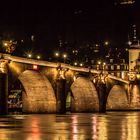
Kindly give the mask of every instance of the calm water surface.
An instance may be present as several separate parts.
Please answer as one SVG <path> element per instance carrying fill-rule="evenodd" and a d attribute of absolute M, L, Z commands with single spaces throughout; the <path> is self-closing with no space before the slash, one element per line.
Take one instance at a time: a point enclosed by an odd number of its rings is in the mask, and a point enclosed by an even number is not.
<path fill-rule="evenodd" d="M 0 140 L 140 140 L 140 112 L 108 112 L 104 114 L 96 113 L 75 114 L 57 115 L 53 114 L 45 115 L 47 114 L 25 115 L 14 115 L 0 116 Z"/>

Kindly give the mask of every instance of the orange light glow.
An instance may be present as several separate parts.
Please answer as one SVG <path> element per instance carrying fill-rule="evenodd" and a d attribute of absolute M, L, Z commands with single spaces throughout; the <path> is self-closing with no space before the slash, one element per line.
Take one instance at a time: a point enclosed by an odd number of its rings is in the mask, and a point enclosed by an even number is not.
<path fill-rule="evenodd" d="M 38 70 L 38 65 L 33 65 L 33 69 L 36 70 Z"/>

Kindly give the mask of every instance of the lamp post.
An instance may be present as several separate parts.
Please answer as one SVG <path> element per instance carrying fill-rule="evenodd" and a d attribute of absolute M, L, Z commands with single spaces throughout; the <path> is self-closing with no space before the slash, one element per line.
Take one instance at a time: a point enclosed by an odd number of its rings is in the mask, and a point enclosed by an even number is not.
<path fill-rule="evenodd" d="M 74 62 L 74 66 L 77 66 L 79 64 L 76 62 Z"/>
<path fill-rule="evenodd" d="M 105 46 L 108 46 L 109 44 L 108 40 L 107 42 L 106 40 L 104 43 Z"/>
<path fill-rule="evenodd" d="M 105 69 L 105 67 L 106 63 L 104 62 L 98 61 L 99 68 L 100 72 L 98 76 L 97 85 L 97 89 L 99 97 L 99 112 L 105 112 L 106 110 L 107 93 L 106 80 L 106 78 L 107 76 L 104 71 Z"/>
<path fill-rule="evenodd" d="M 55 52 L 54 55 L 56 59 L 56 62 L 60 61 L 58 59 L 60 55 L 60 53 L 59 52 Z"/>
<path fill-rule="evenodd" d="M 101 61 L 98 61 L 97 70 L 100 70 Z"/>
<path fill-rule="evenodd" d="M 83 65 L 83 63 L 80 63 L 81 68 Z"/>
<path fill-rule="evenodd" d="M 55 52 L 54 56 L 55 54 L 55 57 L 59 57 L 60 53 L 59 55 L 59 52 Z"/>
<path fill-rule="evenodd" d="M 67 58 L 67 54 L 65 53 L 63 54 L 64 64 Z"/>
<path fill-rule="evenodd" d="M 105 70 L 105 67 L 106 63 L 104 61 L 103 63 L 103 70 Z"/>
<path fill-rule="evenodd" d="M 32 54 L 31 53 L 27 55 L 28 58 L 32 58 Z"/>
<path fill-rule="evenodd" d="M 41 59 L 41 56 L 39 55 L 38 54 L 36 58 L 38 59 Z"/>
<path fill-rule="evenodd" d="M 58 52 L 55 52 L 54 55 L 57 59 L 58 62 L 58 57 L 60 60 L 60 54 L 61 56 L 61 60 L 62 58 L 64 63 L 65 63 L 68 56 L 66 53 L 62 54 Z"/>

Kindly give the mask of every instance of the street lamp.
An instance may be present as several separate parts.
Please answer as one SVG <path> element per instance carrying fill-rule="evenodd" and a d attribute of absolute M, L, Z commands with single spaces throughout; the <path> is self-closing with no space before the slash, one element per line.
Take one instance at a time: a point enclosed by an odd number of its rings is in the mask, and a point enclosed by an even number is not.
<path fill-rule="evenodd" d="M 103 63 L 103 71 L 105 68 L 106 63 L 104 61 Z"/>
<path fill-rule="evenodd" d="M 59 55 L 59 52 L 55 52 L 54 56 L 55 54 L 55 57 L 59 57 L 60 53 Z"/>
<path fill-rule="evenodd" d="M 42 57 L 39 55 L 38 54 L 36 58 L 39 59 Z"/>
<path fill-rule="evenodd" d="M 8 45 L 8 43 L 5 42 L 4 45 L 6 48 Z"/>
<path fill-rule="evenodd" d="M 28 58 L 32 58 L 32 54 L 28 54 Z"/>
<path fill-rule="evenodd" d="M 128 43 L 129 46 L 133 43 L 129 40 Z"/>
<path fill-rule="evenodd" d="M 64 63 L 65 63 L 67 56 L 67 54 L 65 52 L 63 55 Z"/>
<path fill-rule="evenodd" d="M 83 63 L 80 63 L 81 68 L 83 65 Z"/>
<path fill-rule="evenodd" d="M 107 42 L 106 40 L 104 43 L 105 46 L 108 46 L 109 44 L 108 40 Z"/>
<path fill-rule="evenodd" d="M 77 66 L 79 64 L 76 62 L 74 62 L 74 65 Z"/>
<path fill-rule="evenodd" d="M 101 61 L 98 61 L 99 66 L 101 63 Z"/>
<path fill-rule="evenodd" d="M 104 70 L 105 68 L 106 63 L 104 62 L 99 61 L 97 62 L 98 64 L 98 69 L 100 70 Z"/>

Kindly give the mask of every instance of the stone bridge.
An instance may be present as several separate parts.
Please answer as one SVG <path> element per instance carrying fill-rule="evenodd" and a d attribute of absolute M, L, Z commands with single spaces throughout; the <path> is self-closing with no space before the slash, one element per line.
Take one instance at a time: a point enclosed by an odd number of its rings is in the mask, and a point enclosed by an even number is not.
<path fill-rule="evenodd" d="M 92 69 L 80 67 L 75 67 L 67 64 L 61 63 L 54 63 L 45 61 L 30 59 L 8 55 L 9 54 L 1 54 L 0 57 L 0 113 L 3 114 L 7 113 L 7 96 L 11 89 L 21 89 L 22 91 L 23 112 L 28 113 L 65 113 L 67 108 L 65 107 L 68 106 L 70 112 L 103 112 L 107 110 L 131 110 L 140 109 L 140 92 L 139 86 L 137 82 L 132 83 L 128 81 L 122 79 L 109 74 L 107 71 L 99 71 Z"/>

